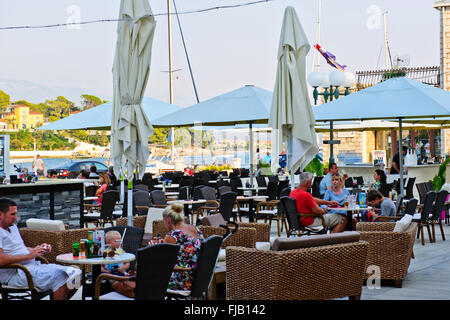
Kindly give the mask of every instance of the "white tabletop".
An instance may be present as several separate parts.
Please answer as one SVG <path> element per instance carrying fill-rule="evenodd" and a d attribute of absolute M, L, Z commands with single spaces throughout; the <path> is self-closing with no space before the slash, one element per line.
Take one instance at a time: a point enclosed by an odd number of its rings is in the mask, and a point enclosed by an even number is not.
<path fill-rule="evenodd" d="M 347 207 L 327 207 L 328 210 L 345 211 L 365 211 L 370 210 L 373 208 L 369 206 L 367 207 L 361 207 L 357 206 L 353 208 Z"/>
<path fill-rule="evenodd" d="M 237 198 L 235 199 L 240 200 L 256 199 L 266 199 L 269 197 L 267 196 L 237 196 Z"/>
<path fill-rule="evenodd" d="M 167 188 L 179 188 L 179 184 L 173 184 L 169 185 L 164 186 Z M 156 184 L 158 185 L 154 185 L 154 187 L 159 188 L 163 188 L 163 184 Z"/>
<path fill-rule="evenodd" d="M 168 196 L 175 196 L 179 195 L 179 192 L 165 192 L 165 195 Z"/>
<path fill-rule="evenodd" d="M 105 258 L 101 257 L 91 258 L 85 258 L 73 257 L 73 253 L 69 253 L 65 254 L 57 255 L 56 260 L 57 262 L 66 263 L 77 264 L 84 265 L 84 264 L 88 265 L 111 264 L 127 262 L 134 261 L 135 259 L 135 255 L 128 253 L 124 253 L 120 255 L 116 255 L 111 258 L 109 257 Z"/>
<path fill-rule="evenodd" d="M 198 199 L 200 200 L 177 200 L 167 201 L 168 204 L 177 203 L 175 202 L 180 202 L 184 204 L 195 204 L 206 203 L 206 200 L 202 199 Z"/>
<path fill-rule="evenodd" d="M 90 197 L 86 197 L 85 196 L 84 201 L 97 200 L 99 199 L 99 197 L 93 196 L 88 196 Z"/>
<path fill-rule="evenodd" d="M 238 187 L 238 189 L 243 190 L 265 190 L 268 188 L 266 187 Z"/>

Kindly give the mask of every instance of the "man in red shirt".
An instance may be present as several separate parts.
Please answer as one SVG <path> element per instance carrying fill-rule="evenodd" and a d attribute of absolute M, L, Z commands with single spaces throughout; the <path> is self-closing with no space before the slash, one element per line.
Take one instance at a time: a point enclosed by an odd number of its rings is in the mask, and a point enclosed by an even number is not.
<path fill-rule="evenodd" d="M 297 210 L 299 213 L 308 214 L 322 214 L 327 228 L 333 228 L 333 233 L 344 231 L 347 219 L 334 214 L 327 214 L 326 210 L 321 208 L 320 205 L 335 206 L 339 206 L 338 201 L 326 201 L 319 198 L 314 198 L 307 190 L 312 186 L 312 174 L 308 172 L 304 172 L 300 174 L 300 182 L 298 188 L 294 190 L 290 193 L 290 197 L 296 199 Z M 322 219 L 319 217 L 300 217 L 300 224 L 304 226 L 316 227 L 322 225 Z"/>

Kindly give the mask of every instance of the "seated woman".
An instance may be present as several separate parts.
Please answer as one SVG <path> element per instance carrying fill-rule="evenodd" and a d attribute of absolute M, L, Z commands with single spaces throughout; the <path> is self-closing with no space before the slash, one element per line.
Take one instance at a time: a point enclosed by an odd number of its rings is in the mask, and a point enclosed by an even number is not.
<path fill-rule="evenodd" d="M 389 191 L 387 187 L 387 181 L 386 183 L 387 178 L 385 173 L 383 170 L 377 169 L 379 170 L 375 170 L 373 177 L 375 181 L 369 188 L 369 192 L 371 190 L 376 190 L 383 194 L 384 196 L 388 196 Z"/>
<path fill-rule="evenodd" d="M 200 230 L 196 227 L 192 225 L 183 223 L 185 218 L 183 211 L 184 205 L 180 203 L 174 203 L 165 208 L 162 214 L 166 227 L 169 231 L 165 238 L 159 241 L 160 242 L 176 244 L 181 246 L 175 267 L 190 268 L 195 268 L 197 264 L 198 256 L 200 249 L 201 242 L 204 238 Z M 190 277 L 184 273 L 173 272 L 171 276 L 169 283 L 168 289 L 177 290 L 191 290 L 192 283 Z M 158 240 L 153 240 L 148 244 L 153 244 Z"/>
<path fill-rule="evenodd" d="M 108 188 L 108 186 L 111 182 L 109 176 L 106 174 L 102 173 L 99 177 L 99 182 L 100 180 L 99 186 L 95 194 L 98 198 L 98 199 L 94 201 L 94 205 L 95 204 L 101 205 L 102 203 L 103 194 Z"/>
<path fill-rule="evenodd" d="M 345 197 L 349 196 L 350 194 L 348 190 L 343 188 L 343 183 L 342 177 L 338 174 L 334 174 L 331 178 L 332 184 L 332 188 L 327 190 L 324 195 L 323 200 L 328 201 L 336 201 L 342 206 L 344 205 Z M 347 220 L 346 211 L 341 211 L 330 208 L 328 212 L 330 214 L 334 214 L 338 215 L 339 222 L 335 229 L 333 229 L 333 232 L 340 232 L 344 231 L 346 224 Z"/>

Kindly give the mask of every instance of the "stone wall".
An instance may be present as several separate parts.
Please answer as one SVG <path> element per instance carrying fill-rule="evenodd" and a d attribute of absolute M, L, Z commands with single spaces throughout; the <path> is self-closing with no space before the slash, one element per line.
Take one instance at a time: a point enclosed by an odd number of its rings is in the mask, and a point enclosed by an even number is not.
<path fill-rule="evenodd" d="M 440 12 L 439 16 L 440 22 L 440 46 L 441 74 L 442 74 L 441 78 L 442 88 L 450 92 L 450 1 L 446 0 L 447 1 L 438 1 L 432 6 Z M 445 154 L 450 154 L 450 129 L 445 129 Z"/>
<path fill-rule="evenodd" d="M 50 193 L 39 193 L 37 194 L 24 194 L 7 196 L 18 204 L 18 219 L 17 223 L 18 227 L 25 227 L 26 220 L 31 218 L 50 219 Z M 79 228 L 80 224 L 80 192 L 76 190 L 72 191 L 54 192 L 54 216 L 55 220 L 61 220 L 71 228 Z"/>
<path fill-rule="evenodd" d="M 339 140 L 342 142 L 339 144 L 334 146 L 334 158 L 337 162 L 339 153 L 342 152 L 361 153 L 363 162 L 373 163 L 372 155 L 372 151 L 375 150 L 375 136 L 373 131 L 367 131 L 363 132 L 355 131 L 347 131 L 343 132 L 333 132 L 333 140 Z M 330 151 L 330 145 L 325 145 L 325 144 L 321 146 L 325 163 L 329 161 Z M 323 140 L 329 140 L 330 136 L 329 132 L 323 132 L 322 134 Z"/>

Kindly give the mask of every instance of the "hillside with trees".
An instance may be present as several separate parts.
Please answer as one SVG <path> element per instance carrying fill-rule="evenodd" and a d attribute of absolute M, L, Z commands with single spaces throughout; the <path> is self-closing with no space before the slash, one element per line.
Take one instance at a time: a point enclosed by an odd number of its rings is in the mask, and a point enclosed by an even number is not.
<path fill-rule="evenodd" d="M 89 130 L 70 130 L 54 132 L 37 130 L 31 132 L 28 130 L 1 132 L 0 134 L 9 134 L 11 150 L 14 151 L 33 150 L 33 143 L 36 142 L 38 150 L 69 150 L 75 147 L 74 143 L 69 143 L 70 138 L 104 147 L 109 145 L 110 141 L 109 131 Z M 14 105 L 26 105 L 33 111 L 43 114 L 45 119 L 51 122 L 67 117 L 72 113 L 89 109 L 101 104 L 109 102 L 96 96 L 88 94 L 81 95 L 79 105 L 63 96 L 59 96 L 55 99 L 49 99 L 39 103 L 32 103 L 25 100 L 12 101 L 9 95 L 0 89 L 0 113 L 5 112 L 7 107 Z M 171 129 L 159 128 L 154 128 L 155 132 L 149 139 L 149 143 L 162 146 L 170 144 L 167 139 Z"/>

